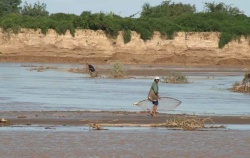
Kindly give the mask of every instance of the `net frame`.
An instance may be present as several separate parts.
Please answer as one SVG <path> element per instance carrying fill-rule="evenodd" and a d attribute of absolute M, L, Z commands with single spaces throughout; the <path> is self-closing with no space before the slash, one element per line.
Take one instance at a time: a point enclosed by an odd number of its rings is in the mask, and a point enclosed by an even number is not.
<path fill-rule="evenodd" d="M 182 102 L 180 100 L 170 97 L 160 97 L 159 102 L 158 108 L 157 108 L 158 110 L 156 111 L 163 111 L 165 112 L 173 110 L 179 106 Z M 153 106 L 152 100 L 151 102 L 149 99 L 145 99 L 134 103 L 132 104 L 135 106 L 137 106 L 143 109 L 148 110 L 150 111 Z M 166 102 L 165 105 L 162 105 L 162 100 L 167 100 L 163 102 Z"/>

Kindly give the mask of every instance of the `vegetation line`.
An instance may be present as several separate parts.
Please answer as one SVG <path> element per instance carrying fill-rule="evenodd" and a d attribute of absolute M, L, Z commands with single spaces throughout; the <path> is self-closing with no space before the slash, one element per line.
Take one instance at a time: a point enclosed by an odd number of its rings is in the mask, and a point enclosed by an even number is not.
<path fill-rule="evenodd" d="M 131 39 L 131 31 L 135 31 L 140 34 L 141 38 L 145 41 L 152 38 L 154 31 L 157 31 L 161 33 L 162 38 L 173 39 L 176 32 L 221 32 L 218 48 L 223 48 L 227 43 L 242 36 L 249 37 L 250 33 L 250 17 L 248 17 L 236 7 L 222 3 L 204 3 L 204 10 L 201 12 L 197 12 L 195 7 L 188 4 L 176 3 L 169 1 L 164 1 L 160 4 L 156 6 L 151 6 L 147 3 L 142 6 L 142 10 L 139 17 L 135 18 L 135 14 L 128 17 L 122 17 L 111 12 L 109 13 L 92 13 L 89 11 L 82 11 L 81 15 L 60 13 L 50 14 L 46 9 L 46 4 L 37 2 L 33 4 L 29 4 L 26 2 L 23 7 L 20 8 L 21 0 L 0 0 L 0 26 L 4 31 L 13 32 L 17 34 L 21 28 L 26 28 L 35 30 L 40 29 L 43 34 L 47 33 L 48 29 L 54 29 L 57 33 L 61 35 L 65 34 L 68 29 L 72 36 L 75 37 L 75 30 L 78 29 L 103 30 L 109 38 L 117 38 L 119 31 L 123 31 L 123 35 L 124 43 L 129 43 Z"/>

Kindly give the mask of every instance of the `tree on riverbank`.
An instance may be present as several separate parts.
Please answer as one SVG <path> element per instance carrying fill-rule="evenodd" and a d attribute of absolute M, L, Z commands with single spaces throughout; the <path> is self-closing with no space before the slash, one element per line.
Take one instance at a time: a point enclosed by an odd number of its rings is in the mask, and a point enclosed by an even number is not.
<path fill-rule="evenodd" d="M 21 9 L 20 5 L 22 1 L 20 0 L 0 0 L 0 17 L 10 14 L 15 13 L 19 13 L 20 9 Z"/>
<path fill-rule="evenodd" d="M 234 7 L 230 5 L 227 5 L 221 2 L 217 4 L 214 2 L 212 3 L 205 3 L 205 12 L 219 13 L 223 13 L 231 15 L 239 15 L 244 13 L 238 9 L 240 8 L 237 7 Z"/>
<path fill-rule="evenodd" d="M 151 18 L 168 17 L 182 16 L 184 15 L 193 14 L 197 11 L 196 10 L 195 6 L 191 6 L 190 4 L 174 3 L 175 2 L 171 3 L 171 1 L 163 1 L 161 4 L 154 7 L 150 6 L 150 4 L 148 3 L 144 4 L 142 8 L 141 17 L 142 18 Z"/>
<path fill-rule="evenodd" d="M 33 16 L 49 16 L 49 12 L 46 9 L 46 4 L 44 3 L 37 2 L 32 5 L 33 4 L 28 4 L 26 1 L 25 3 L 22 9 L 21 8 L 21 13 L 22 15 Z"/>

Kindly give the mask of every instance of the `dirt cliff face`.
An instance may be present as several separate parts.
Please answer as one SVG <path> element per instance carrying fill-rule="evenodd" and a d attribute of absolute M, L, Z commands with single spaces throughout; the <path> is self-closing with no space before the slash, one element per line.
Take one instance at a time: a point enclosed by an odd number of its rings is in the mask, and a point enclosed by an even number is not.
<path fill-rule="evenodd" d="M 74 63 L 83 63 L 87 61 L 99 63 L 108 63 L 118 60 L 123 63 L 161 64 L 182 65 L 216 65 L 239 66 L 250 66 L 250 39 L 243 37 L 227 44 L 223 49 L 219 49 L 218 46 L 219 38 L 220 34 L 215 32 L 211 33 L 204 32 L 202 33 L 191 33 L 180 32 L 176 33 L 174 39 L 162 39 L 159 33 L 155 32 L 152 39 L 144 42 L 136 32 L 132 32 L 130 42 L 126 44 L 123 43 L 122 31 L 116 39 L 108 38 L 103 31 L 81 30 L 77 30 L 74 37 L 68 32 L 64 35 L 59 35 L 53 30 L 49 30 L 46 35 L 42 34 L 40 30 L 22 29 L 17 35 L 9 32 L 4 32 L 0 29 L 0 61 L 49 62 L 58 62 L 65 63 L 69 62 Z"/>

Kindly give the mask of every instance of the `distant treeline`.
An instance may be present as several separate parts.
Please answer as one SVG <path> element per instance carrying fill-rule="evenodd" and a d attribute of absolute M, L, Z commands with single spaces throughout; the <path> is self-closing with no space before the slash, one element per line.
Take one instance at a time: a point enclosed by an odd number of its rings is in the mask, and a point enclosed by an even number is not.
<path fill-rule="evenodd" d="M 21 0 L 0 0 L 0 26 L 5 31 L 12 31 L 17 34 L 21 28 L 28 28 L 36 30 L 41 29 L 42 33 L 46 34 L 48 29 L 54 29 L 59 34 L 65 34 L 68 29 L 73 37 L 76 29 L 102 30 L 111 38 L 116 38 L 118 34 L 118 31 L 123 31 L 124 44 L 130 42 L 131 38 L 131 31 L 135 31 L 140 34 L 142 39 L 145 41 L 151 39 L 154 31 L 159 31 L 164 39 L 174 39 L 174 33 L 182 31 L 187 32 L 220 32 L 221 34 L 219 44 L 218 43 L 219 48 L 223 48 L 227 43 L 242 36 L 249 37 L 250 33 L 250 18 L 245 15 L 236 7 L 222 3 L 204 3 L 204 11 L 200 12 L 196 12 L 196 7 L 189 4 L 173 3 L 170 1 L 165 1 L 157 6 L 151 6 L 147 3 L 142 6 L 142 10 L 139 17 L 135 17 L 137 13 L 128 17 L 122 17 L 113 13 L 92 13 L 89 11 L 84 11 L 79 15 L 61 13 L 51 14 L 46 10 L 46 4 L 37 2 L 33 4 L 29 4 L 26 2 L 24 6 L 20 8 Z"/>

